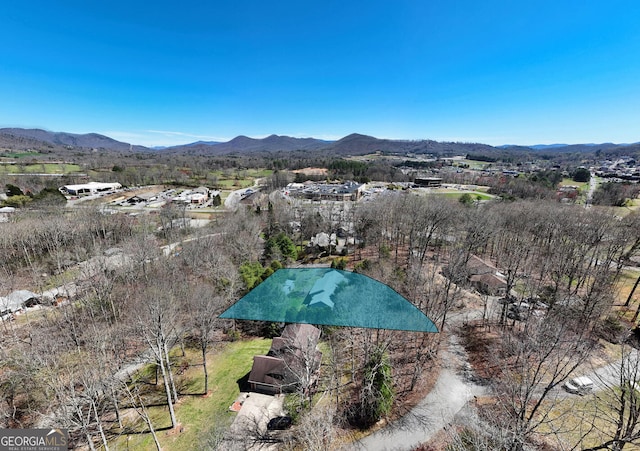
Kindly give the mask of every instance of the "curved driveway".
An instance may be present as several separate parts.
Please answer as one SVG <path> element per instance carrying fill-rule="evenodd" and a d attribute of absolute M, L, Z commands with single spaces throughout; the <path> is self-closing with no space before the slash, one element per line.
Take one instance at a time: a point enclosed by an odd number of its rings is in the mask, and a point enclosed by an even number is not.
<path fill-rule="evenodd" d="M 466 353 L 460 344 L 456 335 L 449 335 L 447 348 L 442 350 L 441 360 L 444 364 L 440 371 L 437 382 L 429 394 L 414 408 L 407 415 L 383 429 L 372 434 L 351 445 L 347 449 L 353 449 L 371 451 L 396 451 L 411 450 L 430 439 L 450 423 L 458 412 L 472 399 L 485 393 L 485 388 L 473 382 L 469 364 L 466 359 Z"/>

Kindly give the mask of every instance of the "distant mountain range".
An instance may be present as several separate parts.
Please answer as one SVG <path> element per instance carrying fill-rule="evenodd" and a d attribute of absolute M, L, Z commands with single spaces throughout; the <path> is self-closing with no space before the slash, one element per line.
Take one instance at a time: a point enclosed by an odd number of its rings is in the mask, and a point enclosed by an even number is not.
<path fill-rule="evenodd" d="M 212 156 L 232 154 L 246 154 L 288 152 L 297 151 L 327 155 L 360 155 L 378 152 L 446 155 L 477 154 L 501 155 L 510 152 L 550 152 L 557 153 L 606 151 L 628 147 L 630 151 L 637 152 L 639 145 L 615 144 L 611 143 L 597 144 L 559 144 L 524 146 L 510 145 L 496 147 L 479 143 L 441 142 L 430 140 L 398 140 L 382 139 L 355 133 L 335 141 L 274 135 L 259 139 L 242 136 L 238 136 L 227 142 L 198 141 L 193 143 L 177 146 L 149 148 L 118 141 L 106 136 L 94 133 L 78 134 L 59 132 L 52 132 L 40 129 L 2 128 L 0 132 L 0 149 L 24 150 L 28 149 L 41 150 L 60 148 L 65 149 L 74 148 L 113 151 L 126 153 L 139 152 Z"/>
<path fill-rule="evenodd" d="M 585 143 L 583 144 L 542 144 L 526 146 L 508 145 L 498 146 L 502 149 L 525 148 L 532 149 L 536 151 L 574 152 L 581 152 L 599 150 L 606 150 L 635 145 L 639 143 L 632 144 L 598 143 Z"/>
<path fill-rule="evenodd" d="M 235 153 L 245 153 L 268 152 L 303 150 L 318 150 L 326 147 L 329 142 L 311 138 L 296 138 L 285 136 L 279 136 L 274 134 L 262 139 L 256 139 L 241 135 L 234 138 L 227 142 L 200 142 L 166 148 L 163 152 L 211 155 L 217 155 Z"/>
<path fill-rule="evenodd" d="M 262 139 L 251 138 L 244 136 L 239 136 L 227 142 L 221 143 L 197 143 L 166 148 L 161 152 L 170 153 L 208 155 L 218 155 L 238 153 L 248 153 L 293 151 L 321 152 L 327 155 L 359 155 L 377 152 L 398 153 L 426 153 L 449 154 L 488 151 L 496 148 L 483 144 L 455 143 L 440 142 L 429 140 L 396 140 L 382 139 L 360 134 L 352 134 L 335 141 L 330 141 L 311 138 L 296 138 L 285 136 L 272 135 Z"/>
<path fill-rule="evenodd" d="M 47 143 L 56 146 L 66 146 L 82 148 L 99 149 L 104 149 L 124 152 L 148 150 L 146 147 L 142 146 L 133 145 L 115 140 L 109 137 L 95 133 L 81 134 L 77 134 L 62 132 L 52 132 L 40 129 L 6 128 L 0 129 L 0 143 L 7 140 L 10 136 Z"/>

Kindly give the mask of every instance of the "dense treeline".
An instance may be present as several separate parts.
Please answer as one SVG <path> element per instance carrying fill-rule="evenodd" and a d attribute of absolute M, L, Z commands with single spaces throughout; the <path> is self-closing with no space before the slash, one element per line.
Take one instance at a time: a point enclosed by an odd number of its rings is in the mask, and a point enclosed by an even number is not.
<path fill-rule="evenodd" d="M 599 205 L 621 207 L 629 205 L 632 199 L 635 199 L 640 193 L 640 184 L 606 182 L 599 185 L 593 196 L 593 203 Z"/>
<path fill-rule="evenodd" d="M 178 400 L 175 361 L 170 356 L 171 349 L 178 344 L 197 343 L 202 351 L 204 369 L 208 349 L 215 331 L 221 327 L 215 319 L 220 310 L 234 300 L 241 287 L 236 269 L 242 260 L 259 258 L 259 229 L 237 218 L 245 225 L 233 228 L 233 237 L 223 241 L 224 227 L 183 245 L 181 256 L 167 259 L 160 246 L 162 235 L 155 235 L 157 221 L 149 217 L 133 219 L 124 215 L 105 215 L 89 210 L 80 210 L 62 215 L 16 217 L 15 222 L 0 224 L 2 254 L 3 292 L 22 288 L 32 274 L 28 287 L 39 292 L 51 283 L 64 284 L 58 296 L 71 299 L 71 303 L 27 317 L 27 322 L 2 320 L 0 382 L 2 401 L 0 409 L 3 427 L 55 426 L 69 428 L 74 443 L 85 443 L 94 448 L 93 440 L 106 446 L 114 431 L 112 422 L 105 422 L 105 415 L 116 415 L 121 430 L 122 407 L 144 409 L 143 400 L 149 398 L 133 392 L 145 387 L 131 382 L 129 370 L 120 376 L 115 375 L 143 355 L 158 369 L 169 409 L 172 425 L 178 424 L 173 406 Z M 42 279 L 48 272 L 58 276 Z"/>
<path fill-rule="evenodd" d="M 535 438 L 549 418 L 561 413 L 552 391 L 570 377 L 594 350 L 598 334 L 618 321 L 611 314 L 615 302 L 622 268 L 640 244 L 640 215 L 635 213 L 622 218 L 610 211 L 569 206 L 547 201 L 501 202 L 472 208 L 451 204 L 437 198 L 420 198 L 408 195 L 395 194 L 381 198 L 360 211 L 355 222 L 359 235 L 365 242 L 377 246 L 379 262 L 391 259 L 396 263 L 392 278 L 379 268 L 382 264 L 366 265 L 373 268 L 371 274 L 386 281 L 413 300 L 445 329 L 447 315 L 456 303 L 464 301 L 463 289 L 469 286 L 469 261 L 475 255 L 494 263 L 504 275 L 508 302 L 504 302 L 498 316 L 499 336 L 489 326 L 489 335 L 474 334 L 472 329 L 464 328 L 469 349 L 485 349 L 481 355 L 486 369 L 482 375 L 495 392 L 495 403 L 479 409 L 481 417 L 461 430 L 482 449 L 523 449 Z M 618 434 L 619 441 L 637 442 L 640 438 L 637 409 L 625 410 L 625 404 L 638 402 L 634 390 L 624 392 L 608 405 L 620 409 L 619 425 L 625 422 L 627 432 Z M 637 361 L 623 360 L 622 386 L 633 381 L 639 367 Z M 508 303 L 525 307 L 529 319 L 523 324 L 508 314 Z M 401 267 L 408 272 L 399 286 L 397 274 Z M 439 263 L 447 278 L 437 281 Z M 544 306 L 545 314 L 535 316 L 532 310 Z M 588 421 L 589 412 L 573 412 Z M 605 435 L 616 430 L 613 426 Z"/>
<path fill-rule="evenodd" d="M 149 398 L 139 391 L 150 386 L 156 403 L 166 404 L 172 427 L 181 422 L 174 407 L 183 395 L 173 352 L 182 347 L 199 349 L 206 382 L 208 351 L 213 343 L 237 338 L 240 331 L 260 333 L 274 328 L 221 322 L 215 318 L 225 308 L 280 265 L 310 257 L 303 245 L 320 233 L 344 237 L 349 267 L 389 284 L 434 320 L 441 332 L 455 333 L 459 324 L 451 320 L 453 312 L 472 298 L 486 303 L 488 298 L 471 293 L 469 262 L 478 256 L 494 264 L 505 275 L 507 296 L 518 302 L 545 303 L 547 314 L 524 323 L 508 318 L 506 303 L 494 323 L 501 336 L 494 356 L 514 364 L 502 368 L 497 364 L 488 378 L 501 402 L 482 419 L 503 432 L 510 449 L 521 449 L 537 431 L 539 415 L 554 406 L 544 401 L 548 390 L 565 380 L 591 351 L 596 335 L 611 312 L 622 268 L 640 247 L 640 217 L 637 213 L 621 218 L 608 210 L 560 204 L 532 194 L 535 200 L 466 205 L 440 196 L 421 197 L 407 192 L 391 192 L 359 204 L 292 204 L 276 199 L 265 212 L 242 209 L 200 230 L 159 231 L 159 225 L 170 218 L 171 210 L 155 216 L 104 215 L 93 209 L 66 211 L 57 209 L 21 214 L 8 223 L 0 223 L 1 287 L 4 292 L 22 288 L 42 289 L 75 281 L 77 288 L 69 303 L 19 322 L 2 322 L 0 377 L 0 412 L 3 427 L 61 426 L 69 428 L 75 443 L 108 446 L 109 439 L 125 430 L 120 417 L 132 407 L 154 435 L 154 421 L 144 412 Z M 437 360 L 443 334 L 410 334 L 401 332 L 326 328 L 324 332 L 330 356 L 320 386 L 333 402 L 331 412 L 321 411 L 328 430 L 339 424 L 365 429 L 403 404 Z M 159 374 L 155 383 L 135 381 L 122 371 L 143 354 Z M 302 449 L 318 422 L 302 420 L 295 436 L 286 439 Z M 310 400 L 302 393 L 305 403 L 299 406 L 301 418 L 313 418 L 319 410 L 308 411 Z M 291 178 L 288 172 L 279 170 L 271 183 L 278 186 Z M 368 172 L 370 165 L 339 164 L 336 168 Z M 550 174 L 528 184 L 547 188 L 553 181 Z M 160 246 L 181 240 L 178 251 L 165 252 Z M 553 374 L 543 372 L 551 361 L 557 366 Z M 322 252 L 333 254 L 337 242 Z M 491 319 L 483 312 L 483 325 Z M 106 256 L 121 255 L 115 262 Z"/>
<path fill-rule="evenodd" d="M 425 198 L 395 194 L 383 197 L 359 213 L 357 227 L 364 242 L 374 239 L 379 249 L 385 249 L 392 254 L 397 263 L 403 248 L 409 266 L 423 265 L 430 250 L 439 258 L 443 255 L 451 262 L 460 259 L 462 269 L 473 253 L 487 257 L 506 273 L 509 286 L 507 291 L 520 282 L 524 283 L 522 295 L 526 297 L 543 296 L 552 308 L 559 302 L 571 298 L 580 299 L 584 313 L 612 306 L 610 296 L 628 248 L 638 239 L 638 214 L 633 214 L 621 219 L 612 212 L 561 205 L 555 202 L 497 202 L 474 209 L 450 203 L 437 198 Z"/>
<path fill-rule="evenodd" d="M 98 251 L 114 246 L 134 234 L 134 218 L 124 215 L 106 216 L 94 210 L 81 210 L 66 212 L 48 209 L 37 212 L 27 212 L 13 216 L 11 222 L 0 225 L 2 229 L 0 236 L 0 252 L 2 256 L 3 270 L 11 272 L 27 267 L 37 271 L 42 270 L 47 273 L 59 273 L 66 267 L 88 259 Z"/>

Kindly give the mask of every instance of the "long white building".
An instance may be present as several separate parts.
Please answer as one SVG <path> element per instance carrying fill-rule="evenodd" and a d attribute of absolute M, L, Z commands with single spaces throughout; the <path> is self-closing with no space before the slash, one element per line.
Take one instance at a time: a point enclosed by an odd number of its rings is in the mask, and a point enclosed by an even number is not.
<path fill-rule="evenodd" d="M 60 192 L 66 195 L 75 196 L 97 194 L 95 193 L 114 190 L 123 188 L 121 187 L 123 186 L 119 183 L 90 182 L 85 184 L 70 185 L 66 185 L 59 188 Z"/>

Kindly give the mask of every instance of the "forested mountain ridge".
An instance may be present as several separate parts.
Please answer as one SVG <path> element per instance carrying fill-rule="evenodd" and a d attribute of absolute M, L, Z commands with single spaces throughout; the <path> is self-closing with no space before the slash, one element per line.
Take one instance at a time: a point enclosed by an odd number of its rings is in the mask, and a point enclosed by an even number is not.
<path fill-rule="evenodd" d="M 260 139 L 252 138 L 242 135 L 238 136 L 227 142 L 213 143 L 193 143 L 184 145 L 168 147 L 162 151 L 166 153 L 183 154 L 216 155 L 235 153 L 251 153 L 301 150 L 317 150 L 325 148 L 330 142 L 311 138 L 297 138 L 272 134 L 265 138 Z"/>
<path fill-rule="evenodd" d="M 432 140 L 401 140 L 383 139 L 361 134 L 353 133 L 335 141 L 325 141 L 312 138 L 296 138 L 274 135 L 261 139 L 249 138 L 245 136 L 239 136 L 225 143 L 177 146 L 167 148 L 162 152 L 171 153 L 183 153 L 205 155 L 217 155 L 233 153 L 252 153 L 302 150 L 321 153 L 325 155 L 345 156 L 350 155 L 363 155 L 378 152 L 395 154 L 400 153 L 404 154 L 409 153 L 447 155 L 457 155 L 475 152 L 486 152 L 490 153 L 501 150 L 489 145 L 477 143 L 440 142 Z"/>
<path fill-rule="evenodd" d="M 27 150 L 64 151 L 86 149 L 127 153 L 145 153 L 169 155 L 219 156 L 224 155 L 251 155 L 303 151 L 308 155 L 335 156 L 365 155 L 378 152 L 388 154 L 429 154 L 437 156 L 469 155 L 471 157 L 480 156 L 493 161 L 508 160 L 516 156 L 526 159 L 542 158 L 549 159 L 559 155 L 581 154 L 608 157 L 620 155 L 640 156 L 640 143 L 628 144 L 577 144 L 539 145 L 529 146 L 515 145 L 493 146 L 481 143 L 455 142 L 447 142 L 432 140 L 406 140 L 386 139 L 355 133 L 346 136 L 336 141 L 275 135 L 259 139 L 240 135 L 226 142 L 197 142 L 175 146 L 151 148 L 119 141 L 97 133 L 79 134 L 60 132 L 52 132 L 40 129 L 2 128 L 0 132 L 0 150 Z"/>
<path fill-rule="evenodd" d="M 55 132 L 39 129 L 7 128 L 1 128 L 0 133 L 1 139 L 0 144 L 5 146 L 9 144 L 15 145 L 21 143 L 38 145 L 38 143 L 45 143 L 56 146 L 64 146 L 78 148 L 82 148 L 101 149 L 119 151 L 150 151 L 146 147 L 125 143 L 97 133 L 78 134 L 63 132 Z M 20 138 L 36 141 L 33 143 L 21 140 Z"/>

